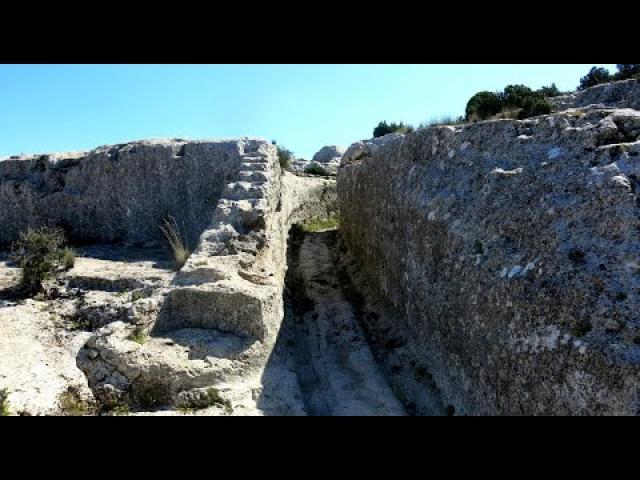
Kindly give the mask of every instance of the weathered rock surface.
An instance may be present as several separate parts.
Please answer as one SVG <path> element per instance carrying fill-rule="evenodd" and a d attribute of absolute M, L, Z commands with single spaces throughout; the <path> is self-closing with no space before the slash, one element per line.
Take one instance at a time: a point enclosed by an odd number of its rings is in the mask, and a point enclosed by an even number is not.
<path fill-rule="evenodd" d="M 251 150 L 245 148 L 240 176 L 243 180 L 228 184 L 222 193 L 210 223 L 200 236 L 198 247 L 168 287 L 156 318 L 144 327 L 149 338 L 142 342 L 132 341 L 132 334 L 138 327 L 116 322 L 98 330 L 78 357 L 78 364 L 87 375 L 92 389 L 104 405 L 117 405 L 123 402 L 139 406 L 151 395 L 158 405 L 180 406 L 180 399 L 191 390 L 214 386 L 252 385 L 252 391 L 261 385 L 255 379 L 265 365 L 273 348 L 283 316 L 283 294 L 288 230 L 293 222 L 311 216 L 328 216 L 336 208 L 335 182 L 319 178 L 302 178 L 280 172 L 275 147 L 265 142 L 256 142 Z M 245 408 L 252 408 L 248 396 L 255 406 L 257 394 L 245 391 Z"/>
<path fill-rule="evenodd" d="M 334 145 L 325 146 L 318 151 L 313 157 L 309 166 L 318 166 L 324 169 L 328 175 L 336 175 L 342 157 L 346 149 L 342 147 Z"/>
<path fill-rule="evenodd" d="M 347 150 L 337 177 L 342 239 L 350 253 L 344 259 L 358 266 L 355 276 L 362 287 L 374 291 L 397 315 L 370 321 L 371 329 L 383 336 L 391 327 L 403 330 L 415 362 L 433 378 L 450 412 L 469 414 L 637 414 L 640 403 L 640 263 L 640 212 L 637 201 L 640 176 L 640 113 L 631 109 L 581 108 L 521 121 L 506 120 L 452 127 L 435 127 L 354 144 Z M 576 95 L 578 104 L 603 102 L 613 84 Z M 620 94 L 620 102 L 636 94 Z"/>
<path fill-rule="evenodd" d="M 333 145 L 328 146 L 324 146 L 313 156 L 312 161 L 320 163 L 329 163 L 337 159 L 341 159 L 344 154 L 346 150 L 344 147 Z"/>
<path fill-rule="evenodd" d="M 7 389 L 9 409 L 13 415 L 57 415 L 63 413 L 60 403 L 61 395 L 70 387 L 75 388 L 85 400 L 93 399 L 86 377 L 76 366 L 76 356 L 91 334 L 87 332 L 67 333 L 60 330 L 55 320 L 46 309 L 46 302 L 28 300 L 21 304 L 0 301 L 0 390 Z"/>
<path fill-rule="evenodd" d="M 589 105 L 598 105 L 606 107 L 629 108 L 640 110 L 640 81 L 635 79 L 630 79 L 617 82 L 602 84 L 566 95 L 555 97 L 549 99 L 555 106 L 558 111 L 565 110 L 569 108 L 585 107 Z"/>
<path fill-rule="evenodd" d="M 243 151 L 251 148 L 253 140 L 245 139 L 238 141 L 189 141 L 177 140 L 142 141 L 103 147 L 87 152 L 16 157 L 0 161 L 0 223 L 0 244 L 6 244 L 16 239 L 20 231 L 29 226 L 35 227 L 43 225 L 63 227 L 73 240 L 85 242 L 106 242 L 125 241 L 133 244 L 158 242 L 163 237 L 158 226 L 165 217 L 174 216 L 193 249 L 200 234 L 210 222 L 210 215 L 226 185 L 237 178 L 242 167 Z"/>
<path fill-rule="evenodd" d="M 335 181 L 309 177 L 303 178 L 281 172 L 274 147 L 265 141 L 243 139 L 232 142 L 191 142 L 170 158 L 162 175 L 170 177 L 177 164 L 189 157 L 190 148 L 204 148 L 208 154 L 193 157 L 212 164 L 200 181 L 221 181 L 210 176 L 220 171 L 224 182 L 215 198 L 195 198 L 203 192 L 183 184 L 192 202 L 184 205 L 194 217 L 191 232 L 199 234 L 195 250 L 180 272 L 174 273 L 166 250 L 131 245 L 133 238 L 146 238 L 145 225 L 131 224 L 126 238 L 111 236 L 112 229 L 94 231 L 98 241 L 127 241 L 127 245 L 91 245 L 80 248 L 75 267 L 47 283 L 36 313 L 30 305 L 1 300 L 0 320 L 21 318 L 42 328 L 47 318 L 46 328 L 73 346 L 58 353 L 48 340 L 42 347 L 42 356 L 24 349 L 34 360 L 23 359 L 20 350 L 7 341 L 13 334 L 7 322 L 0 322 L 0 350 L 14 357 L 16 364 L 9 364 L 0 385 L 9 389 L 11 405 L 21 406 L 19 392 L 38 387 L 26 372 L 12 372 L 21 363 L 34 366 L 57 354 L 83 381 L 79 386 L 69 380 L 57 381 L 35 405 L 25 405 L 24 411 L 32 414 L 57 413 L 56 399 L 71 386 L 103 409 L 122 409 L 124 404 L 147 411 L 160 407 L 193 408 L 213 414 L 257 414 L 270 409 L 268 400 L 256 407 L 264 387 L 261 375 L 275 342 L 283 316 L 283 295 L 288 231 L 292 223 L 313 216 L 334 215 L 336 204 Z M 152 166 L 168 156 L 176 142 L 138 142 L 136 153 Z M 135 156 L 118 156 L 119 168 L 101 172 L 102 189 L 109 190 L 123 173 L 139 164 Z M 0 259 L 0 289 L 6 293 L 18 281 L 18 271 L 5 254 Z M 143 182 L 131 187 L 140 198 L 147 215 L 152 216 L 158 204 Z M 2 215 L 13 218 L 23 214 L 21 205 L 10 203 Z M 30 189 L 34 171 L 28 168 L 29 177 L 10 180 L 22 188 Z M 30 161 L 13 159 L 3 166 L 7 169 L 28 166 Z M 65 214 L 72 218 L 77 207 L 81 218 L 85 211 L 75 202 Z M 211 399 L 207 389 L 215 387 L 221 393 L 213 395 L 216 405 L 202 405 Z M 92 157 L 83 155 L 77 166 L 91 167 Z M 73 225 L 65 225 L 74 240 L 80 235 Z M 57 162 L 44 163 L 43 172 L 56 168 Z M 87 223 L 101 220 L 93 214 L 86 216 Z M 108 160 L 100 157 L 96 168 L 100 170 Z M 42 373 L 55 377 L 55 364 L 52 368 Z M 26 331 L 25 340 L 36 335 L 32 329 Z M 113 197 L 124 202 L 120 190 Z M 221 156 L 214 155 L 219 149 L 227 153 Z"/>

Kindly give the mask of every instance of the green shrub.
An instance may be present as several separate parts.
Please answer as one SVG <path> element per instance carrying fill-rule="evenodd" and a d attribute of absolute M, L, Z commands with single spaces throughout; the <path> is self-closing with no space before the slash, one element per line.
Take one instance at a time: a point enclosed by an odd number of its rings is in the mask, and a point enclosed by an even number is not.
<path fill-rule="evenodd" d="M 31 292 L 42 290 L 42 282 L 49 278 L 59 268 L 66 265 L 65 260 L 65 249 L 60 248 L 64 242 L 64 235 L 62 231 L 55 229 L 42 228 L 38 229 L 29 229 L 21 234 L 19 239 L 12 246 L 12 258 L 22 270 L 21 286 Z"/>
<path fill-rule="evenodd" d="M 373 137 L 377 138 L 392 133 L 401 133 L 405 134 L 413 131 L 414 127 L 410 125 L 406 125 L 402 122 L 398 123 L 393 122 L 389 124 L 385 121 L 381 121 L 374 129 L 373 133 Z"/>
<path fill-rule="evenodd" d="M 484 92 L 479 92 L 472 96 L 468 102 L 465 111 L 465 117 L 468 121 L 481 120 L 485 120 L 497 114 L 502 111 L 504 106 L 503 101 L 500 95 L 494 92 L 482 91 Z"/>
<path fill-rule="evenodd" d="M 158 378 L 148 378 L 139 378 L 132 384 L 131 393 L 132 399 L 134 403 L 144 409 L 150 409 L 169 404 L 171 400 L 171 390 L 169 385 L 164 381 Z"/>
<path fill-rule="evenodd" d="M 306 173 L 314 175 L 327 176 L 328 174 L 326 170 L 322 167 L 320 165 L 314 164 L 305 168 L 305 173 Z"/>
<path fill-rule="evenodd" d="M 78 388 L 77 387 L 69 386 L 66 391 L 62 392 L 59 396 L 59 406 L 62 413 L 67 416 L 82 416 L 91 412 L 91 406 L 87 401 L 83 399 Z"/>
<path fill-rule="evenodd" d="M 537 92 L 544 96 L 544 97 L 549 98 L 559 96 L 563 94 L 557 87 L 555 83 L 553 83 L 549 86 L 544 86 L 540 88 Z"/>
<path fill-rule="evenodd" d="M 596 85 L 609 82 L 613 80 L 613 78 L 608 70 L 602 67 L 597 67 L 593 66 L 588 74 L 581 78 L 580 83 L 577 90 L 583 90 Z"/>
<path fill-rule="evenodd" d="M 554 85 L 535 91 L 524 85 L 507 85 L 501 93 L 481 92 L 474 95 L 467 104 L 466 111 L 466 119 L 472 121 L 493 118 L 517 118 L 522 119 L 538 115 L 547 114 L 552 111 L 552 106 L 546 98 L 546 95 L 554 95 L 560 91 Z"/>
<path fill-rule="evenodd" d="M 127 339 L 142 345 L 146 343 L 148 337 L 145 331 L 142 327 L 136 327 L 127 338 Z"/>
<path fill-rule="evenodd" d="M 541 115 L 548 114 L 552 112 L 552 106 L 547 99 L 543 97 L 529 96 L 531 97 L 525 98 L 521 106 L 521 109 L 518 114 L 518 118 L 521 119 L 529 118 L 529 117 Z"/>
<path fill-rule="evenodd" d="M 204 399 L 204 404 L 205 408 L 210 407 L 217 405 L 223 406 L 226 413 L 232 413 L 233 411 L 232 405 L 230 401 L 222 397 L 217 389 L 213 387 L 207 389 Z"/>
<path fill-rule="evenodd" d="M 618 71 L 614 76 L 616 80 L 623 80 L 631 78 L 638 78 L 640 75 L 640 64 L 616 64 Z"/>
<path fill-rule="evenodd" d="M 289 168 L 293 159 L 295 158 L 293 152 L 283 147 L 277 145 L 277 152 L 280 166 L 283 170 Z"/>
<path fill-rule="evenodd" d="M 133 291 L 131 295 L 131 300 L 132 302 L 136 302 L 146 297 L 147 296 L 144 290 L 135 290 L 137 291 Z"/>
<path fill-rule="evenodd" d="M 509 109 L 522 108 L 525 101 L 530 98 L 537 95 L 532 89 L 524 85 L 507 85 L 504 89 L 500 96 L 502 100 L 503 109 Z"/>

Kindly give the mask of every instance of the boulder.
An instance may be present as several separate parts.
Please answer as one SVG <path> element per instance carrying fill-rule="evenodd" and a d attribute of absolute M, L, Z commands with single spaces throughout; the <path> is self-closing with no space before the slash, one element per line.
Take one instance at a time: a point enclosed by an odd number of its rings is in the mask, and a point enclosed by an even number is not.
<path fill-rule="evenodd" d="M 342 147 L 334 145 L 324 146 L 313 156 L 312 161 L 323 164 L 335 162 L 336 158 L 339 161 L 345 152 L 346 149 Z"/>

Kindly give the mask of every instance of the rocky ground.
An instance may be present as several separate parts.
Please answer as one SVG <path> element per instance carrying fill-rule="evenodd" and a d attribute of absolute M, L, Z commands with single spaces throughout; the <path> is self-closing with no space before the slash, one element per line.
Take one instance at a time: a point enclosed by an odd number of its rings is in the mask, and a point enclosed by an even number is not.
<path fill-rule="evenodd" d="M 166 251 L 105 246 L 93 246 L 79 249 L 74 268 L 47 283 L 44 293 L 28 299 L 16 298 L 12 289 L 19 281 L 19 269 L 8 259 L 8 253 L 4 251 L 0 265 L 0 378 L 0 389 L 5 388 L 8 392 L 8 402 L 13 412 L 35 415 L 65 413 L 61 400 L 71 388 L 80 401 L 87 402 L 87 406 L 94 401 L 85 376 L 76 364 L 78 353 L 96 329 L 116 320 L 132 322 L 136 319 L 143 321 L 148 310 L 153 310 L 154 296 L 166 288 L 173 276 Z"/>
<path fill-rule="evenodd" d="M 24 415 L 123 414 L 138 416 L 213 415 L 440 415 L 446 412 L 428 378 L 420 378 L 420 371 L 405 363 L 408 358 L 400 340 L 393 342 L 377 341 L 374 332 L 366 330 L 366 318 L 383 310 L 381 306 L 372 305 L 352 287 L 346 270 L 338 266 L 340 261 L 336 229 L 309 232 L 293 227 L 289 246 L 285 301 L 285 317 L 271 355 L 263 369 L 216 383 L 215 391 L 221 401 L 200 406 L 169 406 L 131 409 L 123 405 L 105 410 L 88 385 L 87 379 L 78 365 L 81 350 L 98 329 L 131 332 L 134 326 L 163 294 L 173 278 L 166 252 L 107 246 L 95 246 L 81 249 L 74 268 L 47 285 L 46 293 L 33 299 L 7 300 L 6 291 L 19 280 L 19 271 L 4 254 L 0 268 L 0 277 L 5 297 L 0 308 L 0 388 L 7 388 L 11 413 Z M 212 330 L 175 330 L 169 334 L 144 336 L 143 345 L 127 340 L 130 350 L 144 349 L 146 355 L 180 359 L 235 358 L 236 353 L 251 347 L 251 342 L 239 346 L 239 337 L 228 335 L 228 340 L 222 341 L 223 333 Z"/>

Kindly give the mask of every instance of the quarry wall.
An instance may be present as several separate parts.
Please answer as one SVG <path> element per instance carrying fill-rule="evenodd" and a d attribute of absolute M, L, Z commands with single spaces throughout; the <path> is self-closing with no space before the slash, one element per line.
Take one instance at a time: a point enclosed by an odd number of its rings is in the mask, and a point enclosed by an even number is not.
<path fill-rule="evenodd" d="M 0 161 L 0 244 L 7 244 L 16 239 L 20 232 L 28 227 L 50 226 L 64 228 L 71 239 L 77 242 L 125 242 L 133 244 L 157 243 L 163 239 L 159 226 L 165 217 L 174 216 L 193 249 L 200 234 L 209 223 L 223 189 L 239 175 L 244 146 L 250 141 L 199 141 L 167 140 L 163 141 L 143 141 L 97 148 L 88 152 L 15 157 Z"/>
<path fill-rule="evenodd" d="M 353 144 L 344 155 L 338 174 L 338 196 L 341 219 L 341 237 L 358 269 L 360 286 L 373 290 L 397 312 L 393 320 L 407 333 L 415 361 L 427 368 L 453 412 L 465 414 L 637 414 L 639 409 L 640 323 L 638 316 L 640 295 L 640 217 L 638 190 L 640 183 L 640 113 L 632 109 L 584 108 L 521 121 L 504 120 L 449 127 L 434 127 Z M 369 326 L 385 333 L 389 327 L 382 319 Z"/>

